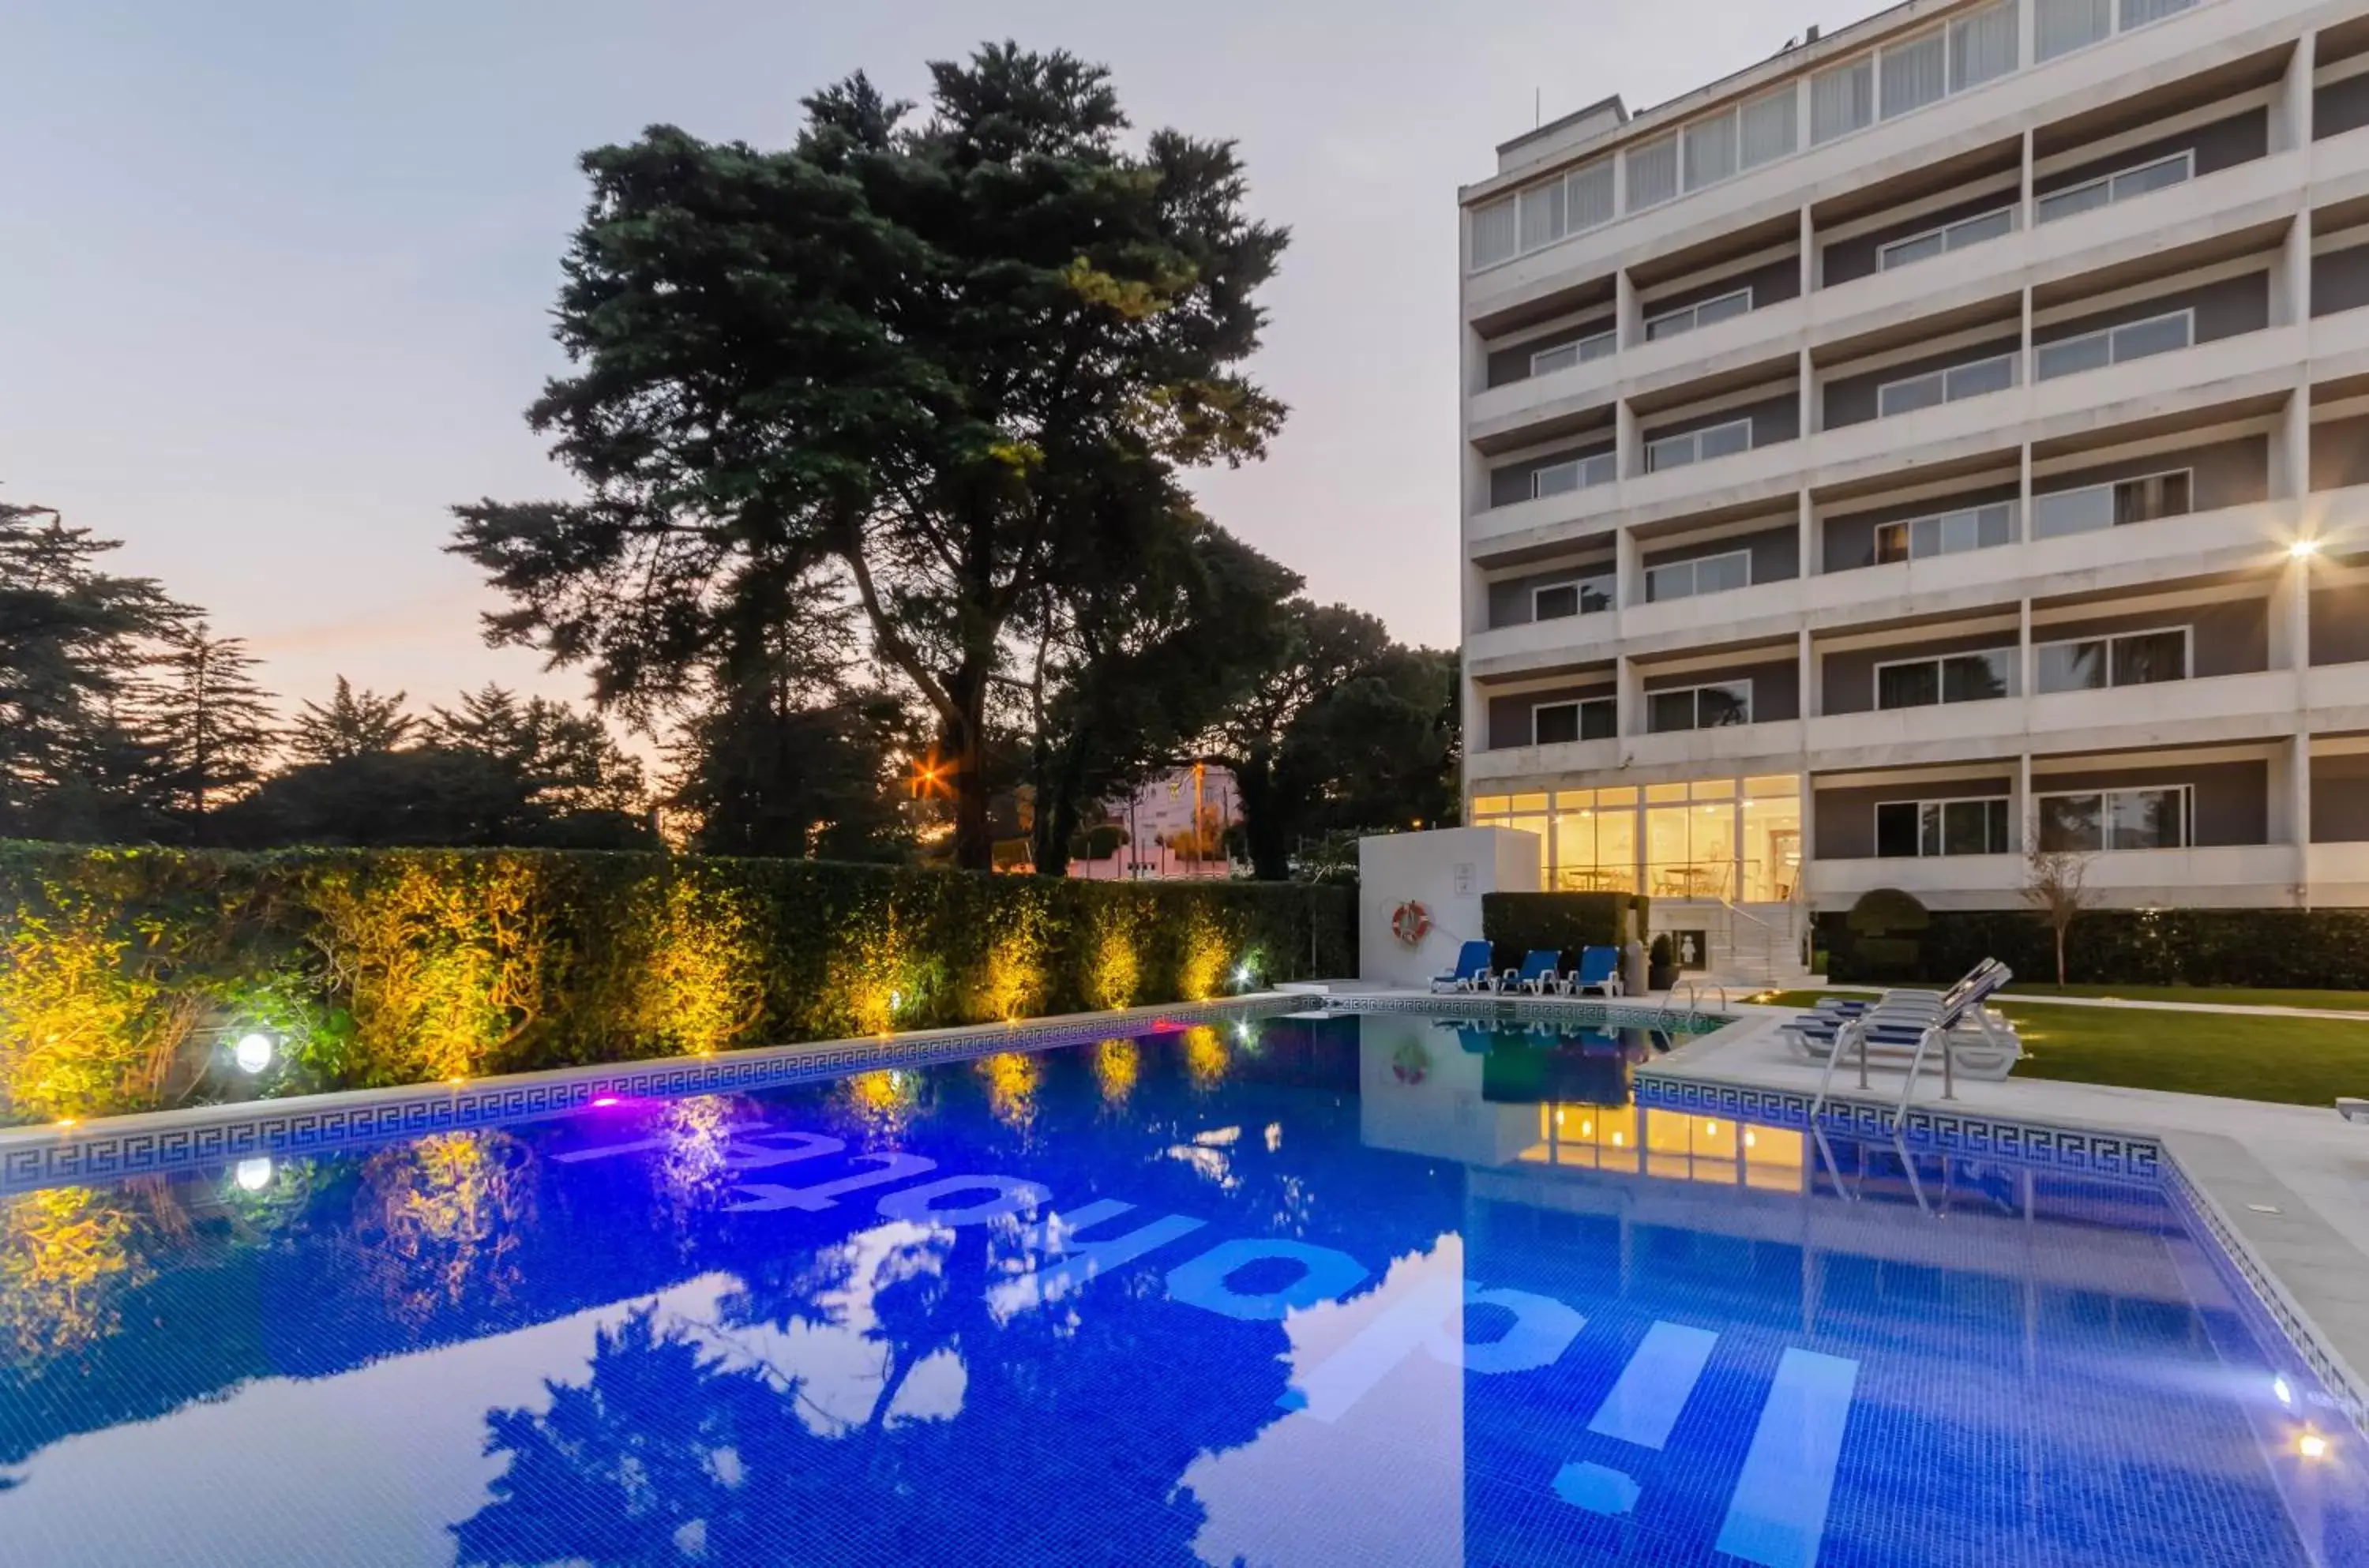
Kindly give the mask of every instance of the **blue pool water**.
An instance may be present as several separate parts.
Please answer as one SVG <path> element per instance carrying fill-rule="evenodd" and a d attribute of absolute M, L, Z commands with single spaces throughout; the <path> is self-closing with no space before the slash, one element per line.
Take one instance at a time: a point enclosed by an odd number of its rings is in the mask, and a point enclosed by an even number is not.
<path fill-rule="evenodd" d="M 0 1564 L 186 1567 L 340 1564 L 1245 1564 L 2283 1565 L 2369 1563 L 2363 1442 L 2153 1185 L 1841 1144 L 1629 1104 L 1629 1068 L 1655 1045 L 1640 1035 L 1494 1029 L 1378 1015 L 1198 1028 L 743 1095 L 610 1104 L 560 1120 L 0 1200 Z"/>

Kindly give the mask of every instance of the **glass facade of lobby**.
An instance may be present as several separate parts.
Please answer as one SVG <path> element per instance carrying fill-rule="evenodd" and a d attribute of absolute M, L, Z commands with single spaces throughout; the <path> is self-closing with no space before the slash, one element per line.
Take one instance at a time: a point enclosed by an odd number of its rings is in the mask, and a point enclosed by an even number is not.
<path fill-rule="evenodd" d="M 1793 899 L 1801 876 L 1802 809 L 1800 775 L 1785 774 L 1473 796 L 1471 825 L 1509 827 L 1533 832 L 1541 842 L 1541 886 L 1557 890 L 1640 891 L 1657 898 L 1729 899 L 1754 904 Z"/>

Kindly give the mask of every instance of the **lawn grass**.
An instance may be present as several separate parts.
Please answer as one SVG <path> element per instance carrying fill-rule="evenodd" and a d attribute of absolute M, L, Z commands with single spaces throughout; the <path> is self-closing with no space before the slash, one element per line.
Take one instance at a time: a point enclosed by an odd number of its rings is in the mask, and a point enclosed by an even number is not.
<path fill-rule="evenodd" d="M 2014 1075 L 2281 1103 L 2329 1105 L 2340 1095 L 2369 1095 L 2369 1022 L 2052 1005 L 2009 1000 L 1999 1006 L 2014 1023 L 2026 1047 Z M 2137 1001 L 2180 988 L 2100 988 L 2101 992 Z M 1780 993 L 1777 1005 L 1806 1006 L 1831 991 L 1796 990 Z M 2211 992 L 2215 1000 L 2303 994 L 2340 995 L 2349 993 Z"/>

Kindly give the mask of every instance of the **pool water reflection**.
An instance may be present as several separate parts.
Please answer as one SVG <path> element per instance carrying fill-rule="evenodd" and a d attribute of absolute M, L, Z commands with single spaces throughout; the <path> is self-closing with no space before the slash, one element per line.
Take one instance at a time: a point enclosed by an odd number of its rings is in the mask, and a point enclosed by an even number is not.
<path fill-rule="evenodd" d="M 1528 1032 L 1381 1015 L 1182 1030 L 752 1095 L 621 1104 L 555 1120 L 304 1160 L 0 1199 L 0 1563 L 1217 1563 L 2302 1564 L 2366 1562 L 2361 1440 L 2152 1185 L 1866 1148 L 1631 1104 L 1628 1075 L 1658 1044 L 1642 1033 Z"/>

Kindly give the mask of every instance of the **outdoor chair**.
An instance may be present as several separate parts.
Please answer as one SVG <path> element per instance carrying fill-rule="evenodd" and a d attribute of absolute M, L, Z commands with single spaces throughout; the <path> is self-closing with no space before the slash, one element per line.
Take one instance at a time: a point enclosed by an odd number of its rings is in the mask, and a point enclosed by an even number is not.
<path fill-rule="evenodd" d="M 1486 940 L 1473 940 L 1463 943 L 1454 967 L 1448 973 L 1433 977 L 1430 988 L 1433 993 L 1474 991 L 1487 986 L 1492 977 L 1492 946 Z"/>
<path fill-rule="evenodd" d="M 1596 991 L 1608 998 L 1623 995 L 1623 982 L 1619 973 L 1619 953 L 1616 946 L 1591 946 L 1583 950 L 1578 966 L 1573 970 L 1566 985 L 1566 993 L 1575 996 Z"/>
<path fill-rule="evenodd" d="M 1527 954 L 1519 968 L 1506 971 L 1500 990 L 1512 990 L 1542 996 L 1560 992 L 1562 988 L 1559 974 L 1560 952 L 1552 949 L 1533 949 Z"/>

